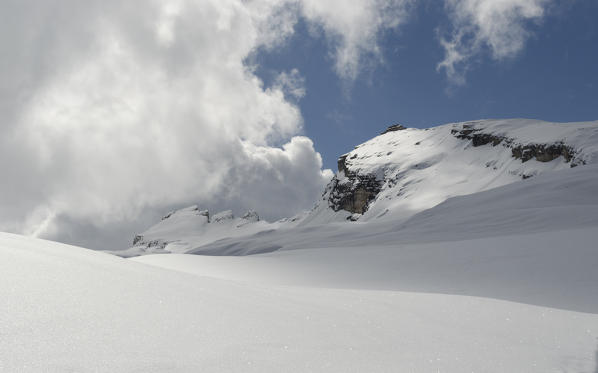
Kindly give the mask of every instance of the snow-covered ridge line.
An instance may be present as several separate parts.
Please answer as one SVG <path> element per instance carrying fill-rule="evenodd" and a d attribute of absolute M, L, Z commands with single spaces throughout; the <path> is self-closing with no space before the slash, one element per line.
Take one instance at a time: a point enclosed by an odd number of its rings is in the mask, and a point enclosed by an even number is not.
<path fill-rule="evenodd" d="M 208 210 L 202 210 L 196 205 L 170 212 L 163 217 L 160 222 L 141 234 L 135 235 L 132 247 L 127 250 L 111 252 L 119 256 L 128 257 L 149 254 L 179 252 L 184 252 L 188 250 L 188 246 L 210 242 L 222 236 L 232 236 L 250 233 L 264 228 L 268 223 L 261 221 L 259 215 L 254 211 L 248 211 L 239 218 L 235 217 L 231 210 L 227 210 L 211 215 Z"/>

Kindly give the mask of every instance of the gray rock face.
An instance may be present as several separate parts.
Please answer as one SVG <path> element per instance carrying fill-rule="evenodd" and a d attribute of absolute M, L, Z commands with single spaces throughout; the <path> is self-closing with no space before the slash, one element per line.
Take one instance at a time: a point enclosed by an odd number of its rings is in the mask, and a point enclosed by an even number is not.
<path fill-rule="evenodd" d="M 162 240 L 158 239 L 149 241 L 146 242 L 143 235 L 136 235 L 134 238 L 133 242 L 133 246 L 143 246 L 149 249 L 155 248 L 156 249 L 163 249 L 167 246 L 169 242 Z"/>
<path fill-rule="evenodd" d="M 519 145 L 512 148 L 512 154 L 514 158 L 520 159 L 525 162 L 533 158 L 541 162 L 549 162 L 561 156 L 563 156 L 566 162 L 571 162 L 575 157 L 575 151 L 573 148 L 561 143 L 556 143 L 554 144 L 537 144 Z M 572 162 L 570 167 L 574 167 L 578 165 L 576 162 Z M 586 163 L 580 160 L 580 163 Z"/>
<path fill-rule="evenodd" d="M 353 172 L 348 169 L 346 155 L 339 157 L 338 164 L 339 173 L 345 177 L 341 179 L 335 176 L 328 187 L 328 204 L 335 211 L 345 210 L 354 214 L 362 214 L 366 211 L 371 201 L 375 199 L 381 189 L 382 183 L 377 179 L 375 175 L 363 175 Z"/>

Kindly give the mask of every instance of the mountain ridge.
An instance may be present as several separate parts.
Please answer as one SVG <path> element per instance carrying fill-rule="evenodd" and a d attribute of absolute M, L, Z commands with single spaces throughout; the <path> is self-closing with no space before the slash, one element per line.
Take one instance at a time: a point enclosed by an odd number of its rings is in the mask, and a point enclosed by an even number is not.
<path fill-rule="evenodd" d="M 531 178 L 546 173 L 593 164 L 598 158 L 598 122 L 554 123 L 525 119 L 483 120 L 453 123 L 424 129 L 407 128 L 399 124 L 391 126 L 381 134 L 357 146 L 351 151 L 339 157 L 337 172 L 312 210 L 290 218 L 271 223 L 259 220 L 247 222 L 240 227 L 229 223 L 224 229 L 205 230 L 205 223 L 181 223 L 168 235 L 160 234 L 164 221 L 176 226 L 170 215 L 141 235 L 144 240 L 135 239 L 132 249 L 112 253 L 122 256 L 134 256 L 152 253 L 183 252 L 212 255 L 241 255 L 279 250 L 282 246 L 272 242 L 259 249 L 247 249 L 245 243 L 234 237 L 266 236 L 277 230 L 298 230 L 330 225 L 359 221 L 376 225 L 401 224 L 420 212 L 428 210 L 453 197 L 474 194 Z M 232 236 L 235 244 L 215 244 L 208 250 L 209 243 L 228 242 Z M 179 210 L 178 216 L 191 208 Z M 193 206 L 194 211 L 199 211 L 199 207 Z"/>

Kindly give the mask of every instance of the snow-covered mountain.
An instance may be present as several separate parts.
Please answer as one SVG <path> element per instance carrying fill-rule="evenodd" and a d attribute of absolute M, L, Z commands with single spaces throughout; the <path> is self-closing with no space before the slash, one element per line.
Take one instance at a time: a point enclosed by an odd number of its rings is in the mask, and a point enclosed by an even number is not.
<path fill-rule="evenodd" d="M 335 218 L 348 218 L 353 220 L 370 221 L 381 218 L 394 220 L 407 218 L 415 213 L 434 206 L 451 197 L 479 192 L 532 177 L 545 172 L 574 167 L 596 161 L 598 154 L 598 122 L 568 123 L 552 123 L 533 120 L 514 119 L 510 120 L 487 120 L 448 124 L 426 129 L 413 129 L 397 125 L 389 127 L 384 133 L 356 147 L 350 152 L 341 156 L 338 161 L 339 171 L 329 185 L 320 203 L 305 221 L 327 221 L 331 218 L 330 210 L 345 214 L 336 214 Z"/>
<path fill-rule="evenodd" d="M 338 171 L 312 210 L 294 217 L 273 223 L 261 222 L 255 213 L 246 214 L 243 218 L 235 219 L 229 211 L 210 217 L 209 213 L 194 206 L 171 213 L 155 226 L 135 237 L 132 248 L 114 253 L 125 257 L 156 253 L 191 253 L 215 255 L 240 255 L 273 251 L 284 247 L 284 236 L 290 230 L 299 234 L 305 230 L 333 232 L 337 230 L 352 229 L 337 224 L 369 223 L 365 232 L 378 232 L 408 221 L 412 217 L 453 197 L 469 195 L 529 179 L 548 172 L 589 165 L 598 161 L 598 122 L 554 123 L 524 119 L 484 120 L 448 124 L 425 129 L 406 128 L 400 125 L 392 125 L 380 135 L 356 147 L 338 159 Z M 249 242 L 264 241 L 250 248 Z M 281 240 L 271 240 L 278 235 Z"/>

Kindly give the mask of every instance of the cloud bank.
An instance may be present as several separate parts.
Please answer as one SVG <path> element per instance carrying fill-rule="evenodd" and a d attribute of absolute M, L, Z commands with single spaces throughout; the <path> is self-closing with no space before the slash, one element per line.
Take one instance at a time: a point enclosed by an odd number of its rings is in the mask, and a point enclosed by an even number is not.
<path fill-rule="evenodd" d="M 309 138 L 301 136 L 303 120 L 297 102 L 305 93 L 300 71 L 281 72 L 275 84 L 267 88 L 244 62 L 252 53 L 284 44 L 300 16 L 320 28 L 330 39 L 335 68 L 342 79 L 355 79 L 367 59 L 378 54 L 376 38 L 384 29 L 397 27 L 406 2 L 367 0 L 345 3 L 306 1 L 233 0 L 169 1 L 60 0 L 43 2 L 27 0 L 4 0 L 0 6 L 0 42 L 3 58 L 0 65 L 0 115 L 3 135 L 0 139 L 0 206 L 0 229 L 87 245 L 94 248 L 113 249 L 150 218 L 170 208 L 197 202 L 203 205 L 241 210 L 253 208 L 271 219 L 290 215 L 311 206 L 332 174 L 322 168 L 322 161 Z"/>
<path fill-rule="evenodd" d="M 490 50 L 492 57 L 496 60 L 501 60 L 513 57 L 522 50 L 531 33 L 528 29 L 530 22 L 539 22 L 545 15 L 546 9 L 552 0 L 445 0 L 445 5 L 452 25 L 452 29 L 449 36 L 442 35 L 440 41 L 445 51 L 445 59 L 438 64 L 438 70 L 444 70 L 452 83 L 459 84 L 465 84 L 465 75 L 470 63 L 471 59 L 486 49 Z"/>

